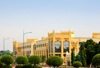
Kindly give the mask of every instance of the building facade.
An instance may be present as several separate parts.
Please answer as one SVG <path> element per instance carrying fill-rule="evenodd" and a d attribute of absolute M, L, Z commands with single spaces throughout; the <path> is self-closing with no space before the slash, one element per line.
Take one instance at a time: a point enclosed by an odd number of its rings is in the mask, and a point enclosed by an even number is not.
<path fill-rule="evenodd" d="M 67 61 L 71 61 L 71 49 L 75 49 L 74 50 L 76 56 L 79 52 L 79 47 L 81 46 L 78 44 L 89 39 L 93 39 L 95 42 L 99 42 L 100 38 L 99 39 L 99 34 L 93 34 L 92 38 L 88 37 L 74 37 L 74 31 L 67 31 L 55 32 L 54 29 L 52 33 L 49 33 L 48 31 L 48 37 L 41 37 L 41 40 L 35 39 L 36 38 L 32 39 L 27 39 L 26 43 L 25 41 L 24 44 L 24 56 L 28 57 L 32 55 L 46 56 L 45 57 L 46 60 L 49 56 L 55 55 L 60 56 L 64 61 L 65 64 Z M 14 60 L 15 60 L 17 56 L 23 56 L 23 43 L 15 41 L 13 41 L 13 56 Z M 68 56 L 67 58 L 65 57 Z"/>

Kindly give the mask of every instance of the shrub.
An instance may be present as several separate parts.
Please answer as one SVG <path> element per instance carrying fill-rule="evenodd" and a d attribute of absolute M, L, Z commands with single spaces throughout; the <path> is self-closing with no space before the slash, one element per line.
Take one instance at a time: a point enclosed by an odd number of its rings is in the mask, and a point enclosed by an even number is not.
<path fill-rule="evenodd" d="M 21 68 L 23 67 L 19 65 L 14 68 Z"/>
<path fill-rule="evenodd" d="M 0 68 L 2 68 L 3 67 L 3 63 L 1 61 L 0 63 Z"/>
<path fill-rule="evenodd" d="M 45 60 L 45 56 L 41 56 L 42 61 L 40 62 L 44 62 Z"/>
<path fill-rule="evenodd" d="M 4 65 L 3 68 L 12 68 L 12 66 L 8 65 Z"/>
<path fill-rule="evenodd" d="M 42 68 L 42 66 L 34 65 L 33 68 Z"/>
<path fill-rule="evenodd" d="M 25 64 L 21 67 L 24 68 L 32 68 L 32 65 L 30 64 Z"/>
<path fill-rule="evenodd" d="M 41 57 L 37 55 L 32 55 L 31 57 L 30 55 L 29 61 L 30 63 L 35 65 L 40 63 L 41 61 Z"/>
<path fill-rule="evenodd" d="M 5 55 L 1 58 L 1 62 L 5 63 L 7 65 L 11 65 L 9 64 L 13 63 L 13 57 L 9 55 Z"/>
<path fill-rule="evenodd" d="M 92 59 L 92 63 L 95 67 L 96 66 L 100 65 L 100 54 L 96 54 Z"/>
<path fill-rule="evenodd" d="M 79 61 L 74 61 L 73 66 L 76 67 L 81 67 L 82 65 L 83 64 Z"/>
<path fill-rule="evenodd" d="M 23 56 L 19 56 L 16 58 L 16 62 L 19 64 L 24 64 L 28 63 L 28 61 L 27 57 Z"/>
<path fill-rule="evenodd" d="M 53 66 L 55 68 L 57 66 L 58 67 L 62 65 L 63 63 L 63 59 L 61 57 L 57 56 L 51 56 L 47 59 L 46 63 L 50 66 Z"/>
<path fill-rule="evenodd" d="M 46 60 L 46 64 L 49 64 L 47 65 L 52 66 L 51 58 L 49 58 L 53 56 L 51 56 Z"/>

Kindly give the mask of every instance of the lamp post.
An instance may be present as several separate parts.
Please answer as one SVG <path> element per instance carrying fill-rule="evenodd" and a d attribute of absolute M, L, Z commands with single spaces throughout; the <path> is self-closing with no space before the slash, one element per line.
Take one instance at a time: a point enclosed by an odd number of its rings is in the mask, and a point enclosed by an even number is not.
<path fill-rule="evenodd" d="M 33 33 L 31 32 L 26 32 L 25 34 L 23 29 L 23 57 L 24 55 L 24 35 L 28 33 Z"/>
<path fill-rule="evenodd" d="M 8 38 L 4 39 L 3 37 L 3 55 L 5 55 L 5 40 L 10 39 Z"/>

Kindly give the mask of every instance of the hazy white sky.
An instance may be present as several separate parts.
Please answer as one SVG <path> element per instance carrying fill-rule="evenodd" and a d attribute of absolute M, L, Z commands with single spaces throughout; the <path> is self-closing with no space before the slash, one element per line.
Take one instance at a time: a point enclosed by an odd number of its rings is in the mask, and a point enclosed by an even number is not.
<path fill-rule="evenodd" d="M 75 37 L 90 37 L 92 36 L 92 32 L 100 32 L 100 0 L 0 0 L 0 50 L 4 49 L 3 48 L 3 37 L 5 38 L 9 37 L 9 40 L 6 40 L 5 45 L 5 49 L 8 50 L 12 51 L 13 49 L 13 39 L 19 41 L 17 42 L 22 42 L 23 40 L 23 28 L 25 32 L 27 32 L 31 31 L 33 33 L 25 35 L 25 41 L 27 37 L 28 38 L 36 38 L 41 39 L 42 36 L 47 36 L 48 34 L 48 32 L 52 32 L 54 29 L 56 32 L 65 31 L 69 31 L 67 30 L 75 31 Z"/>

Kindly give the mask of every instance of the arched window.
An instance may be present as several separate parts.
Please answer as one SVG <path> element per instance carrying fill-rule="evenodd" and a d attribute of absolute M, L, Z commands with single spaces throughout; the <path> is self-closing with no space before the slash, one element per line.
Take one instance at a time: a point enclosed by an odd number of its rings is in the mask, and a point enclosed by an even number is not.
<path fill-rule="evenodd" d="M 64 52 L 68 51 L 69 53 L 69 42 L 66 41 L 68 40 L 66 40 L 63 45 L 64 49 Z"/>
<path fill-rule="evenodd" d="M 55 41 L 55 52 L 61 52 L 61 43 L 58 39 L 56 43 Z"/>

